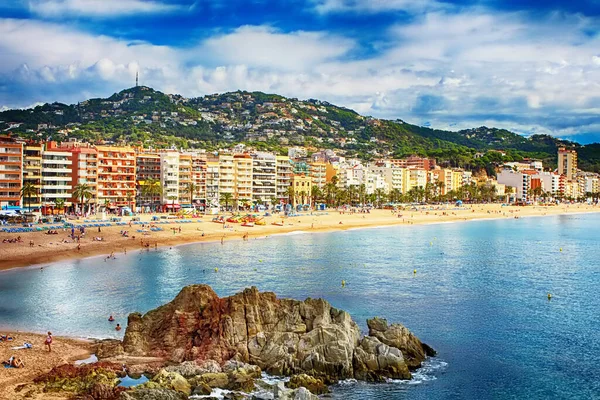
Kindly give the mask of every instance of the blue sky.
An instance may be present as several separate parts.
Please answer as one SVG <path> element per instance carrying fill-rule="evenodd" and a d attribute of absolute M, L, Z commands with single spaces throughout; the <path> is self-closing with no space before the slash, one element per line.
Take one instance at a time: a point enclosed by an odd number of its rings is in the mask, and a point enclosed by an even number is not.
<path fill-rule="evenodd" d="M 2 0 L 0 10 L 0 108 L 25 107 L 39 103 L 57 101 L 72 103 L 92 97 L 104 97 L 134 84 L 135 72 L 139 70 L 141 83 L 161 91 L 192 96 L 243 89 L 270 92 L 298 98 L 318 98 L 355 109 L 362 114 L 452 130 L 486 125 L 506 128 L 522 134 L 547 133 L 585 143 L 600 140 L 600 1 L 562 1 L 324 0 L 152 0 Z"/>

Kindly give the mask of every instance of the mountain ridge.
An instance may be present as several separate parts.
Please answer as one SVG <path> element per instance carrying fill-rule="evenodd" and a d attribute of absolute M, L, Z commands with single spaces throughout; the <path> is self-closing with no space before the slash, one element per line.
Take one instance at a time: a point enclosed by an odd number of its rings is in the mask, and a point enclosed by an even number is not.
<path fill-rule="evenodd" d="M 401 157 L 413 154 L 437 158 L 439 164 L 476 170 L 485 169 L 491 172 L 498 163 L 529 158 L 541 159 L 548 166 L 556 165 L 556 151 L 558 147 L 574 148 L 579 152 L 581 169 L 600 172 L 600 144 L 596 143 L 585 145 L 544 135 L 522 136 L 504 129 L 481 127 L 457 131 L 449 131 L 409 124 L 400 119 L 388 120 L 359 115 L 356 111 L 316 99 L 301 100 L 260 92 L 237 91 L 187 98 L 177 94 L 166 94 L 145 86 L 139 86 L 120 91 L 106 98 L 93 98 L 74 104 L 50 103 L 23 110 L 8 110 L 0 112 L 0 131 L 13 133 L 25 138 L 63 141 L 73 138 L 99 143 L 125 143 L 143 146 L 218 149 L 239 142 L 248 144 L 258 149 L 284 153 L 286 147 L 296 145 L 336 150 L 348 156 L 355 156 L 366 160 L 384 157 Z"/>

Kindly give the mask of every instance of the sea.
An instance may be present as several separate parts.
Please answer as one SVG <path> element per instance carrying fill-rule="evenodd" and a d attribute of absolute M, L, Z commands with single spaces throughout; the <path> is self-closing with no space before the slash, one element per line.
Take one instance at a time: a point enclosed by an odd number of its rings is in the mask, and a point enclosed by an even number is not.
<path fill-rule="evenodd" d="M 185 284 L 210 284 L 220 296 L 228 296 L 251 286 L 293 299 L 324 298 L 337 308 L 348 311 L 364 332 L 367 318 L 379 316 L 405 325 L 439 354 L 425 363 L 411 381 L 391 381 L 379 384 L 345 381 L 333 387 L 333 399 L 600 399 L 600 214 L 573 214 L 567 215 L 350 230 L 324 233 L 296 233 L 249 240 L 195 244 L 123 253 L 116 250 L 116 260 L 99 257 L 54 263 L 0 272 L 0 327 L 81 337 L 105 338 L 122 336 L 107 319 L 111 314 L 125 327 L 129 312 L 145 312 L 171 300 Z"/>

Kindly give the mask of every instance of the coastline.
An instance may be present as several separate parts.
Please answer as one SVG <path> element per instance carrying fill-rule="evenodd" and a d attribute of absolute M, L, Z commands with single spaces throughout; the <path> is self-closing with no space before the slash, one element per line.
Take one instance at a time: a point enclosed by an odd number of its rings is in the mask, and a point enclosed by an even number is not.
<path fill-rule="evenodd" d="M 47 235 L 42 232 L 35 232 L 16 234 L 0 233 L 0 238 L 14 239 L 20 234 L 22 243 L 0 243 L 0 271 L 5 271 L 28 267 L 35 268 L 59 262 L 106 256 L 113 252 L 117 254 L 122 252 L 140 250 L 146 246 L 160 248 L 203 243 L 217 243 L 221 241 L 242 240 L 257 239 L 277 235 L 289 235 L 401 226 L 440 224 L 481 220 L 490 220 L 539 216 L 572 215 L 600 212 L 600 207 L 579 204 L 575 205 L 516 207 L 497 204 L 475 204 L 458 209 L 453 207 L 445 208 L 441 206 L 422 207 L 416 211 L 401 211 L 402 218 L 392 215 L 391 210 L 373 210 L 367 214 L 358 213 L 352 214 L 335 211 L 283 218 L 276 216 L 265 217 L 266 225 L 250 227 L 243 227 L 239 224 L 228 223 L 232 229 L 224 229 L 223 225 L 211 222 L 211 216 L 195 219 L 190 223 L 180 224 L 174 223 L 159 225 L 165 230 L 158 232 L 139 233 L 140 225 L 103 227 L 102 232 L 88 231 L 88 237 L 81 239 L 80 243 L 81 247 L 77 250 L 77 243 L 68 238 L 70 232 L 66 230 L 60 231 L 58 235 Z M 119 233 L 123 230 L 129 230 L 129 237 L 124 237 Z M 151 215 L 144 215 L 141 222 L 149 222 Z M 104 240 L 100 242 L 91 240 L 95 236 L 101 236 Z M 272 222 L 282 222 L 283 226 L 272 225 Z M 30 240 L 35 244 L 30 246 Z M 172 228 L 178 229 L 173 233 Z"/>

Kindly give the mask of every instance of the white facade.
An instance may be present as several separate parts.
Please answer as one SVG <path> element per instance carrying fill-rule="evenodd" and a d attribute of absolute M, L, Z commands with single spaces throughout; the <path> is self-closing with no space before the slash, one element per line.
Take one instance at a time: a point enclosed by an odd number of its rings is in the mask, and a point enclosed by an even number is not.
<path fill-rule="evenodd" d="M 71 196 L 72 187 L 71 183 L 72 163 L 70 159 L 71 153 L 62 151 L 42 151 L 42 171 L 41 194 L 42 204 L 53 204 L 58 199 L 68 200 Z"/>
<path fill-rule="evenodd" d="M 162 196 L 162 203 L 167 205 L 172 204 L 179 204 L 179 152 L 166 152 L 160 154 L 161 170 L 161 183 L 163 191 Z"/>
<path fill-rule="evenodd" d="M 497 175 L 497 179 L 498 183 L 514 188 L 516 193 L 516 198 L 521 201 L 527 201 L 528 195 L 528 191 L 530 184 L 531 179 L 529 175 L 518 172 L 512 170 L 504 169 Z"/>
<path fill-rule="evenodd" d="M 277 185 L 276 162 L 276 157 L 273 153 L 259 152 L 252 154 L 252 201 L 261 201 L 266 204 L 270 204 L 272 198 L 277 197 Z"/>

